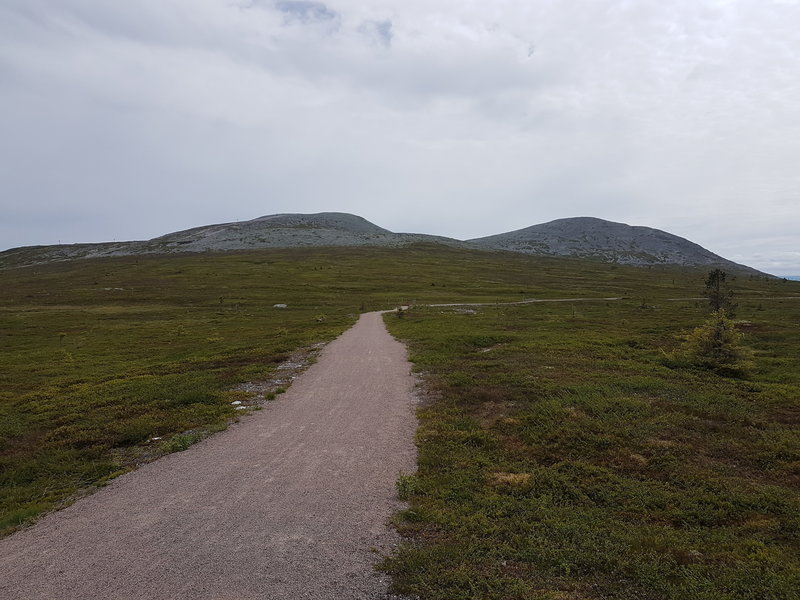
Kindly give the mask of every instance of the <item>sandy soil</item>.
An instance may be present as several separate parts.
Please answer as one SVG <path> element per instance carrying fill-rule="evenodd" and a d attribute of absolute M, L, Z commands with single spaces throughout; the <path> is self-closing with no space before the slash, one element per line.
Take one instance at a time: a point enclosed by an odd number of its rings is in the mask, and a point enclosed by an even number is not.
<path fill-rule="evenodd" d="M 289 599 L 353 599 L 386 598 L 387 581 L 371 568 L 379 557 L 374 550 L 388 551 L 397 539 L 385 522 L 398 507 L 394 485 L 398 472 L 415 470 L 413 381 L 403 345 L 389 336 L 378 313 L 364 314 L 356 325 L 323 350 L 317 363 L 295 380 L 286 394 L 225 432 L 208 439 L 185 452 L 173 454 L 117 479 L 101 491 L 43 519 L 36 525 L 0 541 L 0 597 L 7 599 Z"/>

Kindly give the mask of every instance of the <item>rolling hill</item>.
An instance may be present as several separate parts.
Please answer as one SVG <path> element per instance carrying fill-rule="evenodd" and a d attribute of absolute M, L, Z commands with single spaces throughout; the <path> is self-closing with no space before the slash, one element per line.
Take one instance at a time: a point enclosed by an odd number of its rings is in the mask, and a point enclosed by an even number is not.
<path fill-rule="evenodd" d="M 312 214 L 276 214 L 245 221 L 208 225 L 171 233 L 145 241 L 116 242 L 22 247 L 0 252 L 0 268 L 7 268 L 85 258 L 132 255 L 236 251 L 264 248 L 319 247 L 400 247 L 415 243 L 435 243 L 457 247 L 501 251 L 509 251 L 541 256 L 561 256 L 640 266 L 657 265 L 672 265 L 692 267 L 718 267 L 733 271 L 759 273 L 753 269 L 725 259 L 688 240 L 657 229 L 611 222 L 596 218 L 584 217 L 562 219 L 510 232 L 464 241 L 433 235 L 392 232 L 355 215 L 335 212 Z"/>
<path fill-rule="evenodd" d="M 632 226 L 590 217 L 560 219 L 510 232 L 468 240 L 472 244 L 487 248 L 512 251 L 535 255 L 558 256 L 593 259 L 637 266 L 660 265 L 671 265 L 695 267 L 718 267 L 736 271 L 757 271 L 726 259 L 688 240 L 661 230 L 640 226 Z"/>
<path fill-rule="evenodd" d="M 355 215 L 335 212 L 324 212 L 315 214 L 280 214 L 264 216 L 248 221 L 224 223 L 198 227 L 172 233 L 145 241 L 117 242 L 22 247 L 0 252 L 0 268 L 4 268 L 75 259 L 114 256 L 195 252 L 218 252 L 265 248 L 369 246 L 396 247 L 422 242 L 430 242 L 461 246 L 467 244 L 450 238 L 421 234 L 394 233 Z"/>

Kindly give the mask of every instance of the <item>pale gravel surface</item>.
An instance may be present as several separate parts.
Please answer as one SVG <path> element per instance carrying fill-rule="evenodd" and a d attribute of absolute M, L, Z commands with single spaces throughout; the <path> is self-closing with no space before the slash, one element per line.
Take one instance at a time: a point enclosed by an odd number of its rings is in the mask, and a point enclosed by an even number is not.
<path fill-rule="evenodd" d="M 387 599 L 387 580 L 371 568 L 380 557 L 372 549 L 388 552 L 398 540 L 386 521 L 399 507 L 394 484 L 399 472 L 415 470 L 413 381 L 404 346 L 389 336 L 378 313 L 364 314 L 357 324 L 323 350 L 317 363 L 296 379 L 286 393 L 221 434 L 212 437 L 182 453 L 173 454 L 115 480 L 109 486 L 63 510 L 47 516 L 36 525 L 0 541 L 0 599 L 18 599 L 298 599 Z"/>

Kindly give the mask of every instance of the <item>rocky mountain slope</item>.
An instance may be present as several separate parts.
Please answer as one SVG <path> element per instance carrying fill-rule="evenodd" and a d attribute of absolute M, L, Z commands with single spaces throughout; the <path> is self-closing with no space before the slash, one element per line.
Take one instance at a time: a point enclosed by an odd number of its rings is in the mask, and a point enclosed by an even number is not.
<path fill-rule="evenodd" d="M 724 268 L 737 271 L 757 271 L 723 258 L 688 240 L 661 230 L 640 226 L 633 226 L 590 217 L 560 219 L 510 232 L 469 240 L 473 244 L 486 248 L 512 251 L 536 255 L 561 256 L 596 259 L 608 262 L 641 266 L 655 265 L 703 266 Z"/>
<path fill-rule="evenodd" d="M 396 247 L 421 242 L 431 242 L 460 247 L 521 252 L 527 254 L 587 258 L 632 265 L 667 265 L 719 267 L 734 271 L 756 271 L 729 261 L 683 238 L 653 228 L 633 226 L 587 217 L 562 219 L 506 233 L 464 241 L 438 236 L 392 232 L 355 215 L 344 213 L 327 212 L 314 214 L 281 214 L 265 216 L 248 221 L 209 225 L 172 233 L 146 241 L 40 246 L 17 248 L 0 253 L 0 268 L 4 268 L 83 258 L 129 255 L 227 251 L 262 248 L 345 246 L 373 246 Z"/>
<path fill-rule="evenodd" d="M 248 221 L 209 225 L 172 233 L 146 241 L 59 245 L 16 248 L 0 253 L 0 268 L 76 259 L 110 256 L 241 250 L 245 249 L 325 246 L 386 246 L 395 247 L 421 242 L 432 242 L 458 246 L 467 246 L 464 242 L 444 237 L 421 234 L 394 233 L 355 215 L 344 213 L 327 212 L 314 214 L 281 214 L 265 216 Z"/>

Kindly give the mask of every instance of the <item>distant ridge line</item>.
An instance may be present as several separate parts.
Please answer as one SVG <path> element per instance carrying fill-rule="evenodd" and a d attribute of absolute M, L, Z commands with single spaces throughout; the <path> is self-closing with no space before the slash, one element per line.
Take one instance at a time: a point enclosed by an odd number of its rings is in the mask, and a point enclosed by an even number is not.
<path fill-rule="evenodd" d="M 662 265 L 723 267 L 731 270 L 761 273 L 756 270 L 726 259 L 689 240 L 661 230 L 643 226 L 633 226 L 592 217 L 576 217 L 556 220 L 509 232 L 467 240 L 471 243 L 490 248 L 507 250 L 535 255 L 558 256 L 595 259 L 610 262 L 640 266 Z"/>
<path fill-rule="evenodd" d="M 656 229 L 613 222 L 593 217 L 578 217 L 561 219 L 509 232 L 462 241 L 442 236 L 411 233 L 395 233 L 356 215 L 338 212 L 310 213 L 283 213 L 258 217 L 252 220 L 206 225 L 166 234 L 146 241 L 115 242 L 21 247 L 0 252 L 0 269 L 86 258 L 137 255 L 232 251 L 265 248 L 322 247 L 400 247 L 416 243 L 434 243 L 459 248 L 499 251 L 509 251 L 540 256 L 568 257 L 639 266 L 671 265 L 719 267 L 734 271 L 765 275 L 755 269 L 729 261 L 684 238 Z"/>

